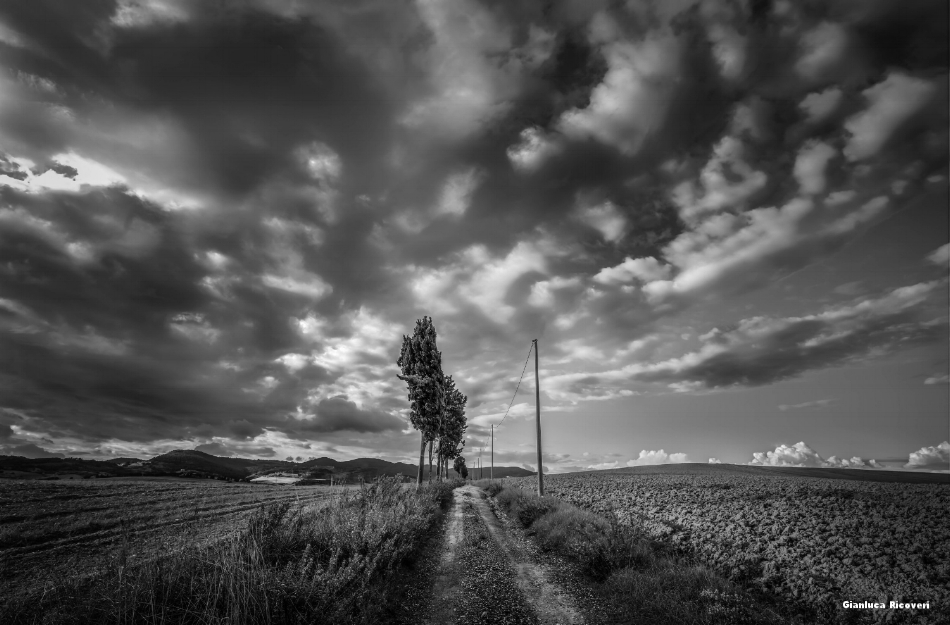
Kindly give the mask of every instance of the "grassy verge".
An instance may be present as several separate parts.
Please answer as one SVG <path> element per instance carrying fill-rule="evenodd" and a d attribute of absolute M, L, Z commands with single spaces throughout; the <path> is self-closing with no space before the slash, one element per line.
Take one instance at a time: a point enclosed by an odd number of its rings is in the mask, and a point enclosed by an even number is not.
<path fill-rule="evenodd" d="M 675 554 L 669 545 L 650 539 L 640 527 L 620 525 L 615 519 L 605 518 L 549 496 L 541 497 L 497 481 L 490 483 L 486 480 L 482 486 L 494 499 L 497 506 L 534 536 L 542 550 L 564 556 L 574 561 L 591 582 L 592 590 L 602 597 L 614 623 L 634 622 L 644 625 L 727 625 L 791 624 L 797 622 L 768 598 L 749 589 L 741 588 L 699 563 Z"/>
<path fill-rule="evenodd" d="M 396 569 L 418 552 L 450 498 L 454 483 L 432 484 L 418 491 L 394 480 L 384 480 L 348 491 L 318 506 L 293 506 L 286 502 L 261 507 L 249 520 L 245 529 L 232 538 L 201 550 L 168 555 L 142 565 L 130 566 L 121 548 L 106 573 L 89 581 L 67 580 L 45 590 L 41 597 L 17 597 L 0 606 L 0 623 L 88 624 L 107 623 L 245 624 L 270 623 L 347 624 L 374 623 L 390 603 L 398 599 L 386 588 Z"/>

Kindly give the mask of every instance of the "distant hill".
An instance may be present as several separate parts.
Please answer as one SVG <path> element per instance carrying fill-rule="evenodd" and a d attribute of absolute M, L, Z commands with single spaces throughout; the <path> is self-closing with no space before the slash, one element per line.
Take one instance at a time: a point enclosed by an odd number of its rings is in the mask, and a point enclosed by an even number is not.
<path fill-rule="evenodd" d="M 70 475 L 108 477 L 114 477 L 128 474 L 125 469 L 112 462 L 80 459 L 76 458 L 43 458 L 31 459 L 23 457 L 3 455 L 0 459 L 0 477 L 46 477 L 60 475 Z"/>
<path fill-rule="evenodd" d="M 488 467 L 484 467 L 481 471 L 481 478 L 488 479 L 490 475 L 495 479 L 510 477 L 524 477 L 535 476 L 537 472 L 524 469 L 520 467 L 505 467 L 497 466 L 492 470 Z M 479 469 L 475 469 L 469 468 L 469 479 L 481 479 Z"/>
<path fill-rule="evenodd" d="M 327 479 L 332 475 L 338 480 L 374 479 L 380 476 L 402 476 L 416 478 L 418 465 L 369 458 L 341 461 L 325 457 L 298 463 L 281 460 L 266 460 L 214 456 L 197 450 L 175 450 L 146 460 L 135 458 L 115 458 L 103 461 L 72 458 L 52 458 L 32 459 L 16 456 L 0 456 L 0 477 L 22 477 L 53 478 L 60 475 L 77 475 L 83 477 L 170 476 L 238 480 L 246 480 L 273 473 L 289 473 L 319 479 Z M 524 477 L 534 474 L 519 467 L 494 467 L 494 477 Z M 428 480 L 428 463 L 423 478 Z M 454 478 L 456 473 L 450 469 L 449 476 Z M 470 478 L 476 474 L 470 469 Z"/>
<path fill-rule="evenodd" d="M 950 484 L 950 474 L 922 473 L 907 471 L 868 469 L 820 468 L 798 467 L 772 467 L 728 464 L 681 463 L 672 464 L 641 466 L 595 471 L 586 471 L 581 473 L 639 474 L 704 475 L 722 475 L 726 474 L 741 475 L 791 476 L 881 482 L 891 482 L 921 484 Z"/>
<path fill-rule="evenodd" d="M 175 450 L 146 460 L 135 458 L 114 458 L 102 461 L 73 458 L 48 458 L 32 459 L 16 456 L 0 456 L 0 477 L 15 478 L 54 479 L 61 476 L 96 477 L 167 476 L 235 480 L 246 480 L 274 473 L 291 474 L 318 479 L 328 479 L 332 476 L 338 481 L 372 480 L 380 476 L 402 476 L 415 480 L 417 465 L 374 458 L 364 458 L 342 461 L 324 457 L 297 463 L 281 460 L 221 457 L 194 450 Z M 771 467 L 725 464 L 684 463 L 630 467 L 577 473 L 703 475 L 743 475 L 792 476 L 847 480 L 925 484 L 950 484 L 950 475 L 944 474 L 889 470 L 822 468 Z M 533 476 L 537 473 L 518 467 L 495 466 L 494 478 Z M 469 479 L 479 479 L 479 470 L 469 467 Z M 486 466 L 480 476 L 487 478 L 490 472 Z M 429 479 L 427 463 L 423 479 Z M 455 472 L 450 470 L 449 477 L 455 477 Z"/>

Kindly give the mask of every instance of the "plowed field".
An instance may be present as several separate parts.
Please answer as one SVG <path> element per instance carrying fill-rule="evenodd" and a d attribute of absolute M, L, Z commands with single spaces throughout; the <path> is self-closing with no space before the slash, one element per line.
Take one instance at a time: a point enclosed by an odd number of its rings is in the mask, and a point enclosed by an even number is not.
<path fill-rule="evenodd" d="M 332 491 L 324 486 L 295 487 L 223 482 L 212 480 L 157 479 L 107 480 L 24 481 L 0 480 L 0 597 L 32 592 L 71 577 L 93 575 L 105 566 L 123 549 L 131 562 L 140 561 L 171 550 L 191 548 L 218 539 L 242 527 L 246 516 L 263 503 L 286 500 L 316 505 Z"/>
<path fill-rule="evenodd" d="M 616 514 L 621 523 L 641 525 L 647 532 L 701 558 L 731 578 L 753 584 L 782 595 L 819 617 L 834 623 L 844 618 L 843 601 L 899 602 L 930 602 L 930 610 L 878 610 L 862 612 L 860 622 L 950 623 L 950 524 L 946 523 L 950 502 L 950 488 L 946 485 L 866 482 L 797 477 L 744 475 L 580 474 L 546 477 L 546 492 L 578 506 L 603 514 Z M 534 478 L 522 478 L 525 488 L 533 488 Z"/>

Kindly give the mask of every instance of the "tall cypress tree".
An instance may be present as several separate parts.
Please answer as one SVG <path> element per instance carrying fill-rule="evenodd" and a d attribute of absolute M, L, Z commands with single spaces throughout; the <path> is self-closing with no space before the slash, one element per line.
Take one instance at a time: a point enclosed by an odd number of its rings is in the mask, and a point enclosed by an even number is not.
<path fill-rule="evenodd" d="M 458 457 L 462 452 L 464 445 L 464 434 L 467 428 L 464 409 L 468 398 L 456 388 L 452 376 L 446 376 L 445 387 L 445 410 L 440 424 L 439 437 L 439 450 L 440 466 L 444 468 L 447 475 L 448 461 Z"/>
<path fill-rule="evenodd" d="M 434 440 L 438 435 L 439 425 L 445 408 L 444 389 L 444 377 L 441 365 L 441 353 L 437 348 L 435 328 L 430 317 L 426 316 L 416 322 L 412 337 L 404 335 L 401 353 L 397 363 L 402 373 L 398 378 L 408 383 L 408 398 L 410 402 L 410 421 L 414 428 L 421 432 L 420 458 L 417 485 L 421 485 L 424 471 L 425 453 L 426 444 Z"/>

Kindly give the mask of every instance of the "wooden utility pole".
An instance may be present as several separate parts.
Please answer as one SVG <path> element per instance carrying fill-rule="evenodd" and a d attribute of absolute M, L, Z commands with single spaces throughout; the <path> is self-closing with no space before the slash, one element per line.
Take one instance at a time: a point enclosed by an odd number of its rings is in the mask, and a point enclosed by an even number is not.
<path fill-rule="evenodd" d="M 542 451 L 541 440 L 541 425 L 539 370 L 538 340 L 534 338 L 535 366 L 536 388 L 536 420 L 537 442 L 538 483 L 538 493 L 540 497 L 544 495 L 543 483 Z"/>
<path fill-rule="evenodd" d="M 493 480 L 493 430 L 494 426 L 492 423 L 491 428 L 491 455 L 490 476 L 490 480 Z"/>

